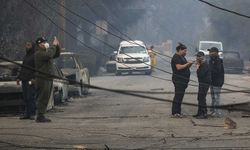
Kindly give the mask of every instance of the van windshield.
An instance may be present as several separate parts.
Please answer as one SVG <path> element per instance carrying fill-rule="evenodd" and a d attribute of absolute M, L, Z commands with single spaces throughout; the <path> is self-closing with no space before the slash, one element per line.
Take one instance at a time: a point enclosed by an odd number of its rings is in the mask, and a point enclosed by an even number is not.
<path fill-rule="evenodd" d="M 132 46 L 130 47 L 121 47 L 120 52 L 120 54 L 129 53 L 146 53 L 146 49 L 144 47 L 138 46 Z"/>
<path fill-rule="evenodd" d="M 222 51 L 222 47 L 221 44 L 215 43 L 201 43 L 200 46 L 200 50 L 205 50 L 209 49 L 213 47 L 215 47 L 219 49 L 219 51 Z"/>

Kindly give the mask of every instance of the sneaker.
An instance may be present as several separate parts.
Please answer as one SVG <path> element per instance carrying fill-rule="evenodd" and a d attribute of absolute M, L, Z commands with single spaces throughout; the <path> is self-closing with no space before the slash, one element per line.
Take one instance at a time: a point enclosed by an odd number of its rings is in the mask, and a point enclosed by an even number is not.
<path fill-rule="evenodd" d="M 214 117 L 218 118 L 222 118 L 223 117 L 221 113 L 215 113 Z"/>
<path fill-rule="evenodd" d="M 39 116 L 36 118 L 36 122 L 39 123 L 47 123 L 52 121 L 44 116 Z"/>
<path fill-rule="evenodd" d="M 24 115 L 19 118 L 21 120 L 27 120 L 31 117 L 27 115 Z"/>
<path fill-rule="evenodd" d="M 212 116 L 211 117 L 215 115 L 215 113 L 216 112 L 212 111 L 208 114 L 208 116 Z"/>
<path fill-rule="evenodd" d="M 174 114 L 170 117 L 173 118 L 183 118 L 183 115 L 177 113 L 175 114 Z"/>
<path fill-rule="evenodd" d="M 194 118 L 198 119 L 207 119 L 208 118 L 207 115 L 199 115 Z"/>
<path fill-rule="evenodd" d="M 193 115 L 193 117 L 196 117 L 200 115 L 201 114 L 196 113 L 198 114 Z"/>
<path fill-rule="evenodd" d="M 31 120 L 35 120 L 35 116 L 29 116 L 30 121 Z"/>

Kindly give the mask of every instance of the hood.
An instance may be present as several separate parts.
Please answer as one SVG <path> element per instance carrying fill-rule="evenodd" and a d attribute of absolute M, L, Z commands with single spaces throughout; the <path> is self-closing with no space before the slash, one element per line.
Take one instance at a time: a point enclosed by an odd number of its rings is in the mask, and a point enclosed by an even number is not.
<path fill-rule="evenodd" d="M 148 57 L 150 56 L 146 53 L 130 53 L 126 54 L 118 54 L 117 57 L 128 58 L 139 58 Z"/>
<path fill-rule="evenodd" d="M 64 76 L 68 76 L 71 75 L 76 74 L 76 69 L 64 68 L 62 69 L 61 70 Z"/>

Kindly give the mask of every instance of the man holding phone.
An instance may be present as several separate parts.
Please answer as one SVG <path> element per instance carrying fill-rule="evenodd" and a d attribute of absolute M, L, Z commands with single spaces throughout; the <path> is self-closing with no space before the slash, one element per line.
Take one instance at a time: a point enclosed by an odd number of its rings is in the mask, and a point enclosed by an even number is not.
<path fill-rule="evenodd" d="M 37 98 L 37 113 L 36 122 L 51 122 L 51 120 L 45 117 L 44 113 L 45 114 L 50 97 L 52 90 L 53 78 L 48 75 L 53 74 L 53 59 L 57 57 L 59 57 L 60 53 L 59 42 L 55 36 L 53 42 L 52 46 L 49 46 L 49 42 L 48 44 L 47 41 L 44 37 L 41 37 L 36 40 L 37 48 L 35 55 L 35 67 L 38 72 L 36 72 L 36 78 Z"/>

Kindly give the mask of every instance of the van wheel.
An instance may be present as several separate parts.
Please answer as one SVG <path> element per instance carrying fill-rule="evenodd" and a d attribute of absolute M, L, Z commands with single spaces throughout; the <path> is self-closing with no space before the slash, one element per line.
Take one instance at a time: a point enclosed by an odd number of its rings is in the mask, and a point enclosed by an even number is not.
<path fill-rule="evenodd" d="M 82 80 L 80 80 L 80 87 L 78 87 L 78 91 L 77 96 L 80 96 L 80 98 L 83 94 L 84 89 L 83 91 L 84 87 Z"/>
<path fill-rule="evenodd" d="M 54 98 L 56 104 L 60 104 L 63 103 L 63 90 L 60 90 L 58 94 L 58 96 L 55 100 Z"/>
<path fill-rule="evenodd" d="M 89 87 L 85 86 L 83 86 L 82 93 L 82 95 L 88 95 L 89 93 Z M 88 78 L 88 83 L 86 84 L 90 85 L 90 78 Z"/>
<path fill-rule="evenodd" d="M 116 71 L 116 76 L 117 76 L 121 75 L 121 71 L 116 70 L 118 71 Z"/>
<path fill-rule="evenodd" d="M 147 70 L 149 71 L 145 71 L 146 76 L 147 75 L 151 75 L 152 74 L 152 70 Z"/>

